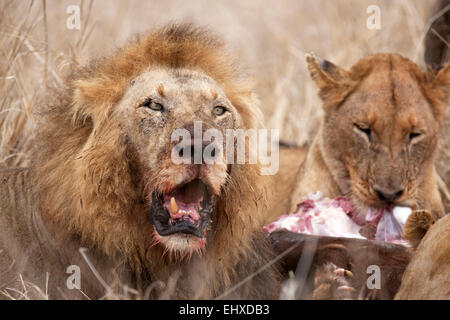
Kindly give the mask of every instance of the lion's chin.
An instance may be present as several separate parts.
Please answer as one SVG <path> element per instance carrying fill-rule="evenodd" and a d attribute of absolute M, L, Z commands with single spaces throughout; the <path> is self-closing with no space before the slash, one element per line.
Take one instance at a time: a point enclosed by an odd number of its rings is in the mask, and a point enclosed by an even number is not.
<path fill-rule="evenodd" d="M 153 241 L 153 245 L 162 245 L 165 249 L 163 254 L 167 254 L 170 260 L 189 260 L 194 253 L 201 257 L 205 253 L 206 249 L 206 238 L 199 238 L 195 236 L 186 234 L 175 234 L 167 236 L 163 236 L 159 235 L 157 231 L 155 231 Z"/>

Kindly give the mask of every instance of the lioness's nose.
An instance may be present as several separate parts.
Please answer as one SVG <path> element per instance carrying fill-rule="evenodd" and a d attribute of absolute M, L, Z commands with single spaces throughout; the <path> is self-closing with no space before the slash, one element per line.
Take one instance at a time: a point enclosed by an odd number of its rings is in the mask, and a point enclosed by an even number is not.
<path fill-rule="evenodd" d="M 388 190 L 383 189 L 378 187 L 374 187 L 374 190 L 380 200 L 385 201 L 391 203 L 398 199 L 403 195 L 404 191 L 404 189 L 398 189 L 394 191 Z"/>

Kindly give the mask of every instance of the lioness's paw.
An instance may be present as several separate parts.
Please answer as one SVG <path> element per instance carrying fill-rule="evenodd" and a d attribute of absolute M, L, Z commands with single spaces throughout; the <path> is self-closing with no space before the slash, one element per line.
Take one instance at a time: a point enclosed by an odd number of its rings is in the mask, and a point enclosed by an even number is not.
<path fill-rule="evenodd" d="M 318 268 L 316 271 L 314 283 L 315 289 L 309 297 L 309 299 L 322 300 L 332 300 L 355 299 L 356 290 L 350 285 L 350 279 L 354 277 L 351 271 L 341 268 L 336 267 L 333 263 L 328 263 Z"/>
<path fill-rule="evenodd" d="M 428 229 L 434 224 L 436 220 L 434 216 L 430 211 L 426 210 L 416 210 L 411 213 L 406 222 L 404 228 L 403 233 L 403 237 L 415 248 L 418 246 L 421 240 L 425 235 Z"/>

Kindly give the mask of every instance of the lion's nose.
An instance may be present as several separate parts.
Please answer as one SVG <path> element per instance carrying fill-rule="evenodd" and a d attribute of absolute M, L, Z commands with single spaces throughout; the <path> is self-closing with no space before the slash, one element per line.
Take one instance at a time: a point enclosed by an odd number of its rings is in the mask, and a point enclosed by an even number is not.
<path fill-rule="evenodd" d="M 195 154 L 194 144 L 190 144 L 192 145 L 186 145 L 181 147 L 179 152 L 179 156 L 182 158 L 189 158 L 193 160 L 194 160 Z M 186 149 L 189 152 L 185 152 Z"/>
<path fill-rule="evenodd" d="M 383 189 L 378 187 L 374 187 L 374 190 L 380 200 L 385 201 L 389 203 L 392 203 L 398 199 L 403 195 L 404 191 L 404 189 L 398 189 L 394 191 L 390 190 Z"/>
<path fill-rule="evenodd" d="M 213 142 L 197 142 L 199 143 L 192 142 L 192 144 L 188 144 L 178 147 L 178 152 L 179 157 L 185 159 L 190 160 L 191 163 L 198 164 L 213 162 L 217 159 L 221 151 L 220 147 L 217 143 Z"/>

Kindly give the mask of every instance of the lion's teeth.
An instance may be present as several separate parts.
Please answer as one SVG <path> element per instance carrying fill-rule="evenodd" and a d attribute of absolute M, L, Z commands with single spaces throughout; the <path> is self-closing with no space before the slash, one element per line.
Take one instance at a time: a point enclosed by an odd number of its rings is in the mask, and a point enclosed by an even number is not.
<path fill-rule="evenodd" d="M 170 204 L 171 212 L 172 214 L 176 214 L 177 213 L 179 209 L 177 205 L 176 201 L 174 197 L 171 197 Z"/>

